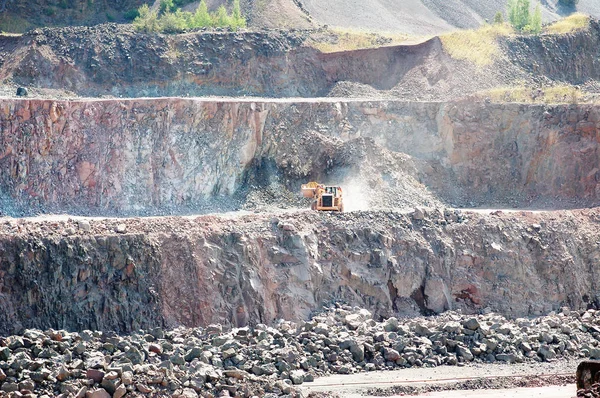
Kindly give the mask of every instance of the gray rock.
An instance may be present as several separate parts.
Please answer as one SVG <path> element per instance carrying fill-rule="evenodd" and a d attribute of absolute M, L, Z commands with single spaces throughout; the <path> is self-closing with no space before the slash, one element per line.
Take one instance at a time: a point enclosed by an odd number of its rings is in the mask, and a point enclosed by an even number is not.
<path fill-rule="evenodd" d="M 319 323 L 314 327 L 313 332 L 319 335 L 329 336 L 329 327 L 327 324 L 323 323 Z"/>
<path fill-rule="evenodd" d="M 433 333 L 427 326 L 420 323 L 417 323 L 415 326 L 415 333 L 419 336 L 429 336 L 433 334 Z"/>
<path fill-rule="evenodd" d="M 135 365 L 142 364 L 145 359 L 145 358 L 144 354 L 134 347 L 128 347 L 130 348 L 126 351 L 125 356 L 127 358 Z"/>
<path fill-rule="evenodd" d="M 412 218 L 415 220 L 423 220 L 425 217 L 425 213 L 423 209 L 418 207 L 416 208 L 415 208 L 412 214 Z"/>
<path fill-rule="evenodd" d="M 456 347 L 456 351 L 457 355 L 462 357 L 467 361 L 472 361 L 474 358 L 473 354 L 471 352 L 468 348 L 460 345 L 457 345 Z"/>
<path fill-rule="evenodd" d="M 183 357 L 180 353 L 176 353 L 173 355 L 169 357 L 170 361 L 175 365 L 185 365 L 186 362 L 184 356 Z"/>
<path fill-rule="evenodd" d="M 7 347 L 0 347 L 0 361 L 8 361 L 11 355 L 11 350 Z"/>
<path fill-rule="evenodd" d="M 401 356 L 398 351 L 395 350 L 390 348 L 384 348 L 384 356 L 385 360 L 389 361 L 394 362 L 400 358 L 401 358 Z"/>
<path fill-rule="evenodd" d="M 92 391 L 88 391 L 86 394 L 86 398 L 111 398 L 111 396 L 107 391 L 102 388 L 100 388 Z"/>
<path fill-rule="evenodd" d="M 495 356 L 496 360 L 509 363 L 515 363 L 517 358 L 515 354 L 509 353 L 500 353 L 502 354 L 498 354 Z"/>
<path fill-rule="evenodd" d="M 185 361 L 190 362 L 194 359 L 199 358 L 202 354 L 203 352 L 201 348 L 199 347 L 194 347 L 188 351 L 184 357 Z"/>
<path fill-rule="evenodd" d="M 78 220 L 77 223 L 79 229 L 84 232 L 90 232 L 91 228 L 89 221 L 85 220 Z"/>
<path fill-rule="evenodd" d="M 292 381 L 294 385 L 298 385 L 303 384 L 304 380 L 305 372 L 302 370 L 295 370 L 290 372 L 290 378 Z"/>
<path fill-rule="evenodd" d="M 6 383 L 2 384 L 2 391 L 9 393 L 14 392 L 19 390 L 18 385 L 17 383 L 13 383 L 5 382 Z"/>
<path fill-rule="evenodd" d="M 130 371 L 124 371 L 121 376 L 121 380 L 123 384 L 127 386 L 133 384 L 133 373 Z"/>
<path fill-rule="evenodd" d="M 393 317 L 386 320 L 384 326 L 384 330 L 388 332 L 397 332 L 399 327 L 399 322 L 397 318 Z"/>
<path fill-rule="evenodd" d="M 109 379 L 105 376 L 101 383 L 101 385 L 108 393 L 113 394 L 116 390 L 117 386 L 121 383 L 118 380 L 114 379 Z"/>
<path fill-rule="evenodd" d="M 448 333 L 458 333 L 460 332 L 462 328 L 460 324 L 457 322 L 452 321 L 445 323 L 443 327 L 443 330 Z"/>
<path fill-rule="evenodd" d="M 540 357 L 545 361 L 546 361 L 555 357 L 556 355 L 555 351 L 549 346 L 545 344 L 542 344 L 538 350 L 537 352 Z"/>
<path fill-rule="evenodd" d="M 120 384 L 115 390 L 115 391 L 112 398 L 121 398 L 127 394 L 127 390 L 124 384 Z"/>
<path fill-rule="evenodd" d="M 463 324 L 464 327 L 470 330 L 474 330 L 473 331 L 477 330 L 480 326 L 480 324 L 477 318 L 472 317 L 472 318 L 467 319 Z"/>
<path fill-rule="evenodd" d="M 100 383 L 104 377 L 105 373 L 103 371 L 95 369 L 88 369 L 86 373 L 86 379 L 90 379 L 95 381 L 93 382 Z"/>

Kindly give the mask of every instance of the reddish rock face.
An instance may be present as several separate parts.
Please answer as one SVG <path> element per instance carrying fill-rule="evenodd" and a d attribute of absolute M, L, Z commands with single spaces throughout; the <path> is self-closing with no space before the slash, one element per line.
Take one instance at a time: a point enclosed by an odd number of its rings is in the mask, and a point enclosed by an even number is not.
<path fill-rule="evenodd" d="M 270 162 L 275 166 L 276 178 L 296 182 L 337 172 L 363 161 L 354 154 L 340 152 L 347 142 L 365 151 L 364 143 L 357 143 L 358 137 L 372 139 L 374 152 L 404 153 L 413 157 L 403 163 L 414 165 L 402 171 L 422 182 L 442 200 L 454 204 L 500 206 L 550 206 L 557 203 L 598 204 L 600 175 L 598 153 L 600 108 L 590 105 L 573 106 L 501 105 L 464 102 L 438 103 L 408 103 L 397 101 L 342 102 L 220 101 L 168 99 L 54 101 L 48 100 L 4 100 L 0 102 L 0 187 L 16 208 L 42 208 L 91 214 L 155 212 L 162 209 L 192 208 L 215 196 L 230 196 L 246 188 L 246 176 L 262 163 Z M 376 168 L 384 179 L 388 170 Z"/>
<path fill-rule="evenodd" d="M 471 213 L 438 212 L 427 208 L 420 220 L 399 212 L 362 212 L 331 214 L 302 211 L 277 215 L 268 214 L 231 217 L 200 216 L 196 218 L 92 219 L 87 230 L 66 219 L 25 221 L 5 220 L 0 226 L 0 333 L 10 333 L 23 327 L 129 331 L 161 325 L 172 326 L 182 325 L 193 326 L 223 323 L 237 326 L 272 322 L 277 319 L 305 319 L 323 304 L 340 301 L 370 309 L 377 316 L 410 315 L 420 311 L 428 313 L 460 309 L 470 314 L 490 310 L 514 317 L 543 314 L 567 306 L 577 310 L 599 302 L 598 271 L 599 255 L 594 242 L 600 241 L 599 210 L 484 215 Z M 127 234 L 113 232 L 119 224 L 126 224 Z M 464 252 L 477 259 L 474 263 L 464 262 Z"/>

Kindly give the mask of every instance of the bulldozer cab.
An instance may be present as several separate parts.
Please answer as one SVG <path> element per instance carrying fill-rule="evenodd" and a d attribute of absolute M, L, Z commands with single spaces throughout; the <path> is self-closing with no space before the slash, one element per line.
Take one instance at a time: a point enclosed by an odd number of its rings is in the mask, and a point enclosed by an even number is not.
<path fill-rule="evenodd" d="M 343 211 L 342 188 L 334 186 L 325 186 L 316 182 L 310 182 L 310 183 L 302 185 L 301 189 L 304 197 L 314 198 L 314 201 L 311 206 L 311 209 L 323 211 L 336 211 L 341 212 Z"/>
<path fill-rule="evenodd" d="M 337 187 L 330 186 L 326 186 L 328 187 L 325 187 L 325 192 L 330 194 L 334 194 L 332 195 L 337 196 Z"/>

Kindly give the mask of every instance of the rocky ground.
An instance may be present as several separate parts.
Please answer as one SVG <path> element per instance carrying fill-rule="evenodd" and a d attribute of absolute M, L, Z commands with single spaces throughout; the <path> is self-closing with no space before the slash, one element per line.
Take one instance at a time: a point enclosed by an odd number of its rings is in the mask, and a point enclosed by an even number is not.
<path fill-rule="evenodd" d="M 201 328 L 180 328 L 168 331 L 157 328 L 120 336 L 109 332 L 50 330 L 44 332 L 33 329 L 0 339 L 0 396 L 77 397 L 166 396 L 194 397 L 227 396 L 298 396 L 297 386 L 313 381 L 317 377 L 334 373 L 340 374 L 414 367 L 434 367 L 442 365 L 469 366 L 493 362 L 516 363 L 561 361 L 580 358 L 600 358 L 600 310 L 574 311 L 564 308 L 559 312 L 532 319 L 508 319 L 495 313 L 473 316 L 450 312 L 434 317 L 374 320 L 368 310 L 336 304 L 305 322 L 280 321 L 272 327 L 261 325 L 228 330 L 216 324 Z M 466 382 L 446 388 L 502 388 L 515 385 L 511 378 L 500 378 L 493 381 Z M 405 389 L 396 391 L 382 390 L 378 394 L 418 392 L 423 390 Z M 553 382 L 572 381 L 574 376 L 561 376 Z M 533 381 L 526 379 L 516 385 L 532 385 Z"/>
<path fill-rule="evenodd" d="M 444 207 L 448 205 L 567 204 L 572 207 L 599 203 L 597 134 L 600 110 L 592 106 L 527 107 L 473 102 L 435 103 L 499 85 L 566 82 L 596 89 L 600 23 L 592 21 L 590 29 L 566 36 L 516 37 L 501 42 L 503 56 L 486 69 L 450 57 L 437 37 L 414 45 L 324 54 L 310 44 L 317 37 L 336 40 L 328 29 L 192 32 L 181 35 L 144 35 L 118 24 L 33 30 L 22 36 L 0 36 L 0 96 L 13 97 L 18 86 L 28 87 L 31 101 L 2 100 L 0 146 L 3 171 L 0 215 L 29 214 L 37 209 L 76 209 L 81 214 L 168 214 L 236 210 L 233 214 L 123 219 L 51 217 L 32 220 L 3 218 L 0 224 L 0 332 L 0 397 L 236 396 L 301 396 L 300 386 L 322 376 L 421 367 L 556 363 L 560 373 L 545 378 L 472 380 L 446 385 L 447 390 L 572 382 L 571 364 L 582 358 L 600 358 L 600 300 L 597 275 L 600 210 L 474 214 Z M 309 205 L 297 197 L 297 186 L 311 178 L 344 185 L 348 213 L 336 214 L 300 211 Z M 204 95 L 278 97 L 272 101 L 183 100 Z M 336 101 L 327 97 L 399 98 L 415 102 Z M 434 389 L 403 388 L 370 391 L 381 395 L 419 393 Z M 53 101 L 78 97 L 113 98 L 109 101 Z M 445 15 L 443 3 L 427 2 L 438 15 Z M 471 25 L 463 15 L 451 14 L 454 24 Z M 13 212 L 6 204 L 21 200 L 22 212 Z M 287 104 L 280 97 L 307 97 Z M 593 397 L 597 386 L 579 396 Z M 306 1 L 308 8 L 327 5 Z"/>
<path fill-rule="evenodd" d="M 521 36 L 498 38 L 499 54 L 489 66 L 480 66 L 450 56 L 439 38 L 413 40 L 411 45 L 386 47 L 385 38 L 380 36 L 382 47 L 368 50 L 342 49 L 333 53 L 320 53 L 319 43 L 337 42 L 343 33 L 323 27 L 286 30 L 264 29 L 232 32 L 227 30 L 197 31 L 179 35 L 141 34 L 130 25 L 108 24 L 86 27 L 44 28 L 32 30 L 21 36 L 0 35 L 0 94 L 13 95 L 17 86 L 26 86 L 34 96 L 69 98 L 75 96 L 89 97 L 232 96 L 276 97 L 295 97 L 398 98 L 417 101 L 445 101 L 498 87 L 529 85 L 539 87 L 565 83 L 577 86 L 584 92 L 600 79 L 594 65 L 600 28 L 593 19 L 590 29 L 567 35 Z"/>

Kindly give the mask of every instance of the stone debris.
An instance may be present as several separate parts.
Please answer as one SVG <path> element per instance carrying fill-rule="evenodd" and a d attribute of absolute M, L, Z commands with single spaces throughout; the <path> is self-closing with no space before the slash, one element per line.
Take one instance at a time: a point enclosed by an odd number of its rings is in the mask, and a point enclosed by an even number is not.
<path fill-rule="evenodd" d="M 32 395 L 43 396 L 121 397 L 129 394 L 190 397 L 201 396 L 298 396 L 297 386 L 313 381 L 317 377 L 334 373 L 342 374 L 413 367 L 428 367 L 498 362 L 513 363 L 555 361 L 561 359 L 600 358 L 600 310 L 572 311 L 567 309 L 541 317 L 509 319 L 495 313 L 473 316 L 450 311 L 438 316 L 401 319 L 391 318 L 377 322 L 366 309 L 337 304 L 313 316 L 311 320 L 298 322 L 280 321 L 273 327 L 262 325 L 225 330 L 219 325 L 165 331 L 159 328 L 120 336 L 112 332 L 89 331 L 75 332 L 27 329 L 22 334 L 0 338 L 0 397 Z M 578 396 L 597 397 L 593 391 Z"/>

